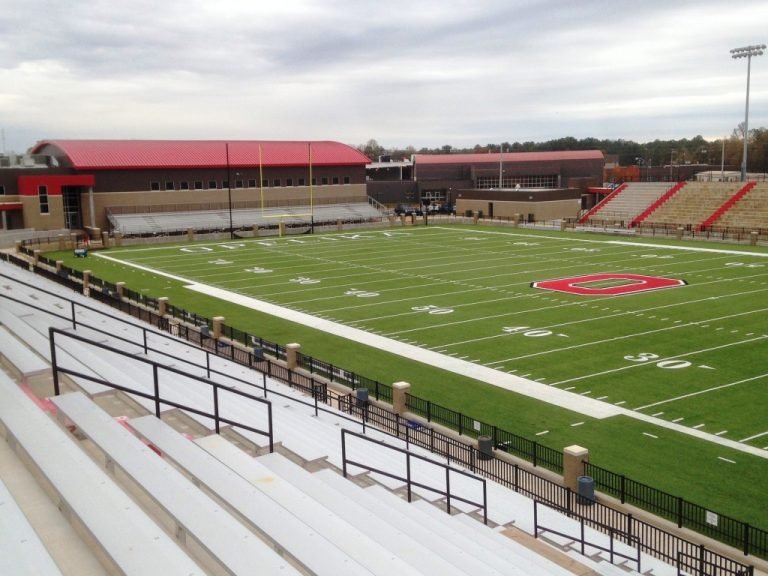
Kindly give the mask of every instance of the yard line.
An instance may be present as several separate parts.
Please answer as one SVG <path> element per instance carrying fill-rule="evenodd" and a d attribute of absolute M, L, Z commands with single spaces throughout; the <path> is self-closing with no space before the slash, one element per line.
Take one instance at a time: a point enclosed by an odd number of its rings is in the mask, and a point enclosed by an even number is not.
<path fill-rule="evenodd" d="M 723 430 L 714 434 L 717 436 L 721 436 L 727 433 L 727 430 Z"/>
<path fill-rule="evenodd" d="M 748 343 L 766 339 L 768 336 L 761 336 L 759 337 L 725 344 L 705 349 L 683 353 L 663 358 L 659 358 L 654 361 L 656 363 L 663 361 L 683 358 L 694 355 Z M 630 369 L 650 365 L 647 363 L 634 363 L 629 365 L 596 373 L 588 374 L 571 378 L 554 383 L 554 385 L 559 385 L 594 377 L 618 372 Z M 668 401 L 648 405 L 641 408 L 651 407 Z M 605 341 L 613 341 L 625 338 L 623 336 Z M 661 331 L 661 330 L 647 332 L 650 333 Z M 528 356 L 539 355 L 537 354 L 532 354 Z M 582 346 L 573 346 L 575 348 Z M 697 392 L 691 395 L 699 394 Z M 737 316 L 743 315 L 739 313 Z"/>
<path fill-rule="evenodd" d="M 706 425 L 702 423 L 703 424 L 699 424 L 692 427 L 695 429 L 699 429 L 704 427 Z"/>
<path fill-rule="evenodd" d="M 540 436 L 545 435 L 549 433 L 549 430 L 547 430 L 540 432 L 536 433 L 536 436 Z"/>
<path fill-rule="evenodd" d="M 754 439 L 768 435 L 768 431 L 766 432 L 761 433 L 742 439 L 738 441 L 740 442 L 745 442 L 750 441 Z"/>
<path fill-rule="evenodd" d="M 673 423 L 677 423 L 683 421 L 684 419 L 684 417 L 682 417 L 672 420 Z"/>
<path fill-rule="evenodd" d="M 719 390 L 728 388 L 768 377 L 768 372 L 757 376 L 718 386 L 698 391 L 661 401 L 635 408 L 636 412 L 648 408 L 700 395 Z M 753 339 L 745 342 L 753 341 L 757 339 Z M 705 350 L 701 352 L 710 351 L 711 350 Z"/>
<path fill-rule="evenodd" d="M 736 461 L 726 458 L 718 456 L 718 459 L 725 462 L 733 464 L 736 464 Z"/>
<path fill-rule="evenodd" d="M 644 432 L 643 431 L 643 435 L 654 439 L 658 439 L 658 436 L 655 435 L 650 433 Z"/>
<path fill-rule="evenodd" d="M 583 422 L 579 422 L 569 425 L 572 427 L 577 427 L 582 425 L 586 422 L 581 421 Z"/>

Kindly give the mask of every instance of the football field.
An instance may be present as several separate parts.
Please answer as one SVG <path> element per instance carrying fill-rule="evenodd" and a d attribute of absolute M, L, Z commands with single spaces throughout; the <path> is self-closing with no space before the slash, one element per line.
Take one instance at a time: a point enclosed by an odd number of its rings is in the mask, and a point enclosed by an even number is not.
<path fill-rule="evenodd" d="M 750 247 L 655 242 L 651 239 L 470 226 L 415 227 L 168 246 L 128 247 L 100 253 L 111 262 L 165 275 L 168 285 L 193 286 L 196 293 L 211 293 L 247 308 L 254 302 L 268 306 L 274 314 L 332 335 L 333 348 L 304 347 L 304 352 L 384 382 L 410 381 L 415 394 L 490 422 L 508 426 L 509 407 L 485 387 L 456 381 L 462 375 L 515 391 L 518 382 L 528 397 L 546 399 L 553 390 L 573 411 L 544 411 L 539 418 L 526 414 L 524 433 L 556 448 L 578 439 L 593 421 L 614 413 L 632 419 L 637 444 L 653 451 L 660 430 L 674 430 L 714 445 L 708 457 L 735 466 L 739 450 L 750 460 L 764 460 L 768 453 L 768 251 Z M 227 323 L 265 337 L 238 312 L 238 318 L 227 316 Z M 454 373 L 452 377 L 427 377 L 413 362 Z M 367 334 L 374 349 L 389 352 L 385 358 L 366 350 Z M 152 296 L 163 296 L 163 281 L 157 282 Z M 337 342 L 349 339 L 342 352 Z"/>

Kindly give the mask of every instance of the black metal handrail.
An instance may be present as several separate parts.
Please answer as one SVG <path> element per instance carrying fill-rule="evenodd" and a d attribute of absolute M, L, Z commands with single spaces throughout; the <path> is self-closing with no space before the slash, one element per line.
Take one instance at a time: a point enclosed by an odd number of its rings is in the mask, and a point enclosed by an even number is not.
<path fill-rule="evenodd" d="M 155 416 L 160 417 L 162 405 L 175 407 L 214 420 L 216 434 L 220 434 L 221 423 L 241 428 L 268 438 L 270 453 L 274 450 L 272 407 L 269 401 L 205 378 L 199 377 L 149 359 L 139 357 L 114 347 L 53 327 L 49 327 L 49 337 L 54 393 L 57 397 L 61 392 L 59 373 L 86 379 L 90 381 L 153 401 L 155 409 Z M 153 377 L 153 390 L 152 394 L 61 366 L 57 360 L 56 337 L 73 339 L 81 343 L 114 353 L 140 363 L 151 366 Z M 162 396 L 159 375 L 159 371 L 165 371 L 200 382 L 211 389 L 213 412 L 207 412 L 196 407 L 171 400 Z M 220 409 L 220 398 L 223 393 L 236 395 L 255 402 L 266 408 L 268 426 L 266 430 L 254 427 L 245 423 L 222 416 Z"/>
<path fill-rule="evenodd" d="M 534 501 L 534 537 L 538 539 L 540 531 L 547 532 L 555 534 L 565 538 L 574 539 L 580 543 L 580 554 L 586 555 L 586 546 L 610 553 L 609 554 L 610 563 L 614 565 L 614 558 L 617 556 L 621 558 L 635 562 L 637 566 L 637 572 L 641 572 L 641 556 L 639 540 L 636 536 L 625 534 L 611 526 L 603 526 L 603 531 L 609 534 L 609 547 L 603 546 L 594 541 L 588 541 L 585 532 L 585 525 L 588 520 L 586 517 L 572 514 L 572 516 L 579 521 L 580 529 L 579 537 L 559 531 L 553 527 L 547 527 L 539 522 L 538 508 L 544 504 Z M 619 541 L 630 545 L 636 552 L 636 556 L 630 556 L 615 549 L 614 543 L 619 535 Z"/>
<path fill-rule="evenodd" d="M 451 501 L 456 500 L 483 509 L 483 521 L 487 525 L 487 487 L 486 480 L 469 473 L 412 452 L 346 429 L 341 429 L 343 475 L 346 479 L 348 475 L 347 466 L 351 465 L 395 479 L 405 482 L 407 486 L 407 501 L 412 502 L 412 487 L 419 487 L 440 495 L 446 498 L 447 513 L 451 514 Z M 404 455 L 406 463 L 406 475 L 403 476 L 386 471 L 347 457 L 347 434 L 356 437 L 378 446 Z M 413 480 L 411 473 L 411 462 L 414 458 L 443 469 L 445 473 L 446 490 L 444 490 Z M 478 481 L 482 486 L 483 499 L 481 503 L 455 494 L 451 492 L 451 474 L 457 474 Z"/>

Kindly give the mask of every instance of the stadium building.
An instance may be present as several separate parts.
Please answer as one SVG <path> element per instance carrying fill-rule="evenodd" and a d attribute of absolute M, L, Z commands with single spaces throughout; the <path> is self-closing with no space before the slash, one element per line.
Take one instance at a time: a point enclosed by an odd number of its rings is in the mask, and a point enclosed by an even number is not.
<path fill-rule="evenodd" d="M 406 174 L 412 176 L 410 181 L 392 182 L 392 171 L 386 171 L 377 163 L 369 173 L 369 192 L 383 203 L 453 204 L 460 215 L 468 212 L 481 213 L 485 216 L 506 218 L 519 214 L 530 221 L 576 217 L 591 187 L 601 186 L 605 161 L 603 153 L 598 150 L 581 151 L 457 154 L 415 154 Z"/>
<path fill-rule="evenodd" d="M 111 215 L 145 212 L 175 212 L 251 208 L 280 205 L 366 201 L 366 165 L 370 160 L 355 148 L 333 141 L 207 141 L 87 140 L 49 140 L 38 142 L 24 158 L 5 157 L 0 174 L 0 208 L 2 229 L 34 228 L 38 230 L 75 229 L 90 227 L 109 230 Z"/>

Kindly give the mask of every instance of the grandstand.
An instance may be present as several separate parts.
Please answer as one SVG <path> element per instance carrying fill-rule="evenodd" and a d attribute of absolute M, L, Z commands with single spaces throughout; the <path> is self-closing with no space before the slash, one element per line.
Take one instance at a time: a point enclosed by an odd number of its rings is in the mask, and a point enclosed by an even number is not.
<path fill-rule="evenodd" d="M 288 226 L 344 222 L 342 223 L 379 221 L 386 216 L 386 211 L 376 207 L 373 201 L 318 205 L 314 206 L 306 205 L 260 208 L 233 209 L 231 216 L 231 229 L 236 230 L 249 230 L 275 227 L 281 222 Z M 127 236 L 158 234 L 177 234 L 192 230 L 198 232 L 230 229 L 230 212 L 226 209 L 179 212 L 145 212 L 128 214 L 107 212 L 112 232 Z"/>
<path fill-rule="evenodd" d="M 582 499 L 565 515 L 417 447 L 371 427 L 361 398 L 340 396 L 319 408 L 314 384 L 310 394 L 216 354 L 217 343 L 200 339 L 203 348 L 147 327 L 108 307 L 1 261 L 0 352 L 0 423 L 5 442 L 0 445 L 0 544 L 3 574 L 252 574 L 256 565 L 260 574 L 605 574 L 704 574 L 706 569 L 678 551 L 679 569 L 631 546 L 575 520 L 592 506 Z M 718 574 L 736 574 L 747 567 L 737 563 L 720 566 Z M 269 361 L 269 374 L 277 374 L 280 365 Z"/>
<path fill-rule="evenodd" d="M 688 234 L 720 232 L 724 238 L 742 239 L 754 231 L 759 239 L 765 240 L 768 235 L 768 201 L 767 184 L 752 182 L 745 184 L 737 182 L 680 182 L 675 184 L 667 183 L 627 183 L 618 188 L 601 202 L 581 216 L 578 221 L 580 225 L 625 228 L 637 227 L 641 233 L 653 233 L 657 230 L 681 230 Z"/>

